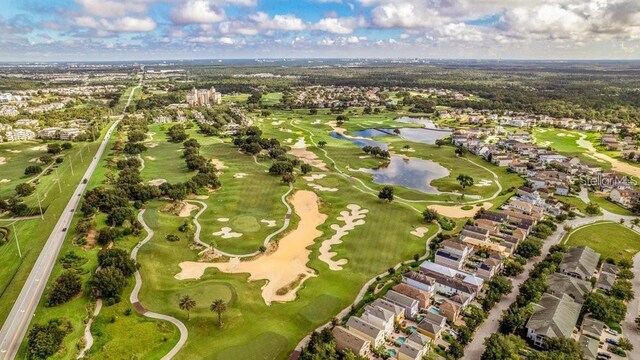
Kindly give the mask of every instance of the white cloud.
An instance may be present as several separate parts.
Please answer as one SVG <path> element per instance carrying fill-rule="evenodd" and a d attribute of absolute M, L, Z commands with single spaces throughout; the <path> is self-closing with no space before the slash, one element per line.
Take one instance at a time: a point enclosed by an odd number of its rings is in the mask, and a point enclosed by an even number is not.
<path fill-rule="evenodd" d="M 96 18 L 88 16 L 83 16 L 75 18 L 75 24 L 79 26 L 96 30 L 100 32 L 99 35 L 106 35 L 111 32 L 148 32 L 153 30 L 157 27 L 155 22 L 151 17 L 137 18 L 128 16 L 118 19 L 110 20 L 103 18 Z"/>
<path fill-rule="evenodd" d="M 206 23 L 215 23 L 224 20 L 226 16 L 224 11 L 225 10 L 217 6 L 217 1 L 201 0 L 187 0 L 185 3 L 178 7 L 173 9 L 172 16 L 173 21 L 179 24 Z"/>
<path fill-rule="evenodd" d="M 267 13 L 259 12 L 248 17 L 255 24 L 258 29 L 267 30 L 274 30 L 297 31 L 305 30 L 307 26 L 303 20 L 291 14 L 277 15 L 270 17 Z"/>
<path fill-rule="evenodd" d="M 150 0 L 76 0 L 77 3 L 82 6 L 83 10 L 87 13 L 91 15 L 103 17 L 120 17 L 132 13 L 143 13 L 147 11 L 147 5 Z"/>
<path fill-rule="evenodd" d="M 344 17 L 340 18 L 336 17 L 332 17 L 328 18 L 324 18 L 320 20 L 312 26 L 313 29 L 338 34 L 349 34 L 353 32 L 356 28 L 361 27 L 366 25 L 364 18 L 360 17 Z"/>

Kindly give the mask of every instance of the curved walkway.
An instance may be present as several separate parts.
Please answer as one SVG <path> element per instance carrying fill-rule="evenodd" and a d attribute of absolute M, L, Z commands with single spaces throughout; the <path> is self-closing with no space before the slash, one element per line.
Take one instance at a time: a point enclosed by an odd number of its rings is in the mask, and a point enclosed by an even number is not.
<path fill-rule="evenodd" d="M 216 254 L 229 257 L 250 257 L 255 256 L 261 253 L 259 250 L 252 253 L 244 254 L 233 254 L 225 252 L 213 247 L 201 240 L 200 236 L 201 234 L 201 225 L 198 220 L 198 219 L 207 208 L 207 204 L 201 201 L 195 200 L 187 200 L 187 202 L 195 203 L 201 206 L 201 210 L 194 216 L 193 222 L 196 226 L 196 230 L 194 234 L 194 242 L 206 247 L 202 252 L 213 249 Z M 286 230 L 290 224 L 290 220 L 292 213 L 292 207 L 287 203 L 286 198 L 293 190 L 293 185 L 289 183 L 289 188 L 281 197 L 281 201 L 287 209 L 282 227 L 267 236 L 263 242 L 263 246 L 267 246 L 272 238 Z"/>
<path fill-rule="evenodd" d="M 85 345 L 83 349 L 82 349 L 77 357 L 77 359 L 83 358 L 85 354 L 92 346 L 94 342 L 94 339 L 91 333 L 91 326 L 94 320 L 98 315 L 102 307 L 102 299 L 97 299 L 94 311 L 92 315 L 89 319 L 85 327 L 84 333 Z"/>
<path fill-rule="evenodd" d="M 144 308 L 140 303 L 139 298 L 139 293 L 142 286 L 142 279 L 139 270 L 134 273 L 135 279 L 135 285 L 130 297 L 130 302 L 137 312 L 147 317 L 167 321 L 175 325 L 180 332 L 180 339 L 176 344 L 166 355 L 162 357 L 162 360 L 167 360 L 171 359 L 179 352 L 186 342 L 188 337 L 188 331 L 185 325 L 179 320 L 174 317 L 149 311 Z M 147 236 L 135 246 L 131 253 L 131 259 L 136 260 L 139 249 L 151 239 L 154 235 L 153 231 L 145 222 L 143 216 L 146 209 L 142 209 L 138 215 L 138 221 L 140 222 L 147 233 Z"/>
<path fill-rule="evenodd" d="M 329 156 L 327 150 L 318 146 L 314 139 L 314 134 L 311 132 L 294 124 L 294 120 L 290 120 L 290 125 L 307 133 L 309 137 L 310 142 L 324 153 L 325 157 L 332 163 L 333 167 L 339 175 L 350 180 L 353 187 L 360 191 L 377 197 L 377 191 L 369 186 L 362 180 L 356 177 L 350 175 L 339 169 L 339 168 L 335 160 Z M 499 178 L 497 174 L 491 170 L 470 160 L 465 158 L 465 160 L 487 171 L 493 175 L 494 181 L 498 186 L 498 190 L 491 196 L 487 198 L 476 199 L 472 201 L 464 202 L 460 204 L 473 204 L 495 199 L 502 192 L 503 188 L 499 181 Z M 409 200 L 395 195 L 395 201 L 404 205 L 416 211 L 421 213 L 422 211 L 414 207 L 411 203 L 440 204 L 450 204 L 450 201 L 438 200 Z M 352 183 L 355 181 L 361 184 L 366 190 L 361 189 Z"/>

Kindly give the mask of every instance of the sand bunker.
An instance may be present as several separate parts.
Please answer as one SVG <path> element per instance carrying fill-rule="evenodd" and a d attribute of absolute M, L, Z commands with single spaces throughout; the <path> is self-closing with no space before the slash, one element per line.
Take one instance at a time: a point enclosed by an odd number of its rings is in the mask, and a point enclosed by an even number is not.
<path fill-rule="evenodd" d="M 316 154 L 306 149 L 306 148 L 293 148 L 288 152 L 303 162 L 320 169 L 324 171 L 328 171 L 328 168 L 325 162 L 318 158 Z"/>
<path fill-rule="evenodd" d="M 191 203 L 183 202 L 180 211 L 178 212 L 178 216 L 182 217 L 186 217 L 190 216 L 191 212 L 199 207 Z"/>
<path fill-rule="evenodd" d="M 338 254 L 335 252 L 331 251 L 332 246 L 342 243 L 341 239 L 357 226 L 363 225 L 367 222 L 364 219 L 369 210 L 363 209 L 358 205 L 354 204 L 351 204 L 347 206 L 348 211 L 342 211 L 337 218 L 337 220 L 345 222 L 345 225 L 341 226 L 337 224 L 333 224 L 329 227 L 336 232 L 331 238 L 323 241 L 319 251 L 320 252 L 319 259 L 328 264 L 330 269 L 334 271 L 338 271 L 343 269 L 343 266 L 349 261 L 346 259 L 333 260 L 332 258 Z"/>
<path fill-rule="evenodd" d="M 306 142 L 304 137 L 299 137 L 296 143 L 292 145 L 292 148 L 297 149 L 302 149 L 307 147 Z"/>
<path fill-rule="evenodd" d="M 320 119 L 316 119 L 316 120 L 310 123 L 313 125 L 321 124 L 321 120 Z"/>
<path fill-rule="evenodd" d="M 42 145 L 40 146 L 36 146 L 31 148 L 32 151 L 40 151 L 47 150 L 47 145 Z"/>
<path fill-rule="evenodd" d="M 322 192 L 336 192 L 340 189 L 329 187 L 325 187 L 318 184 L 312 183 L 311 183 L 308 185 L 312 188 Z"/>
<path fill-rule="evenodd" d="M 149 184 L 156 186 L 162 185 L 162 184 L 167 182 L 167 180 L 163 179 L 154 179 L 149 181 Z"/>
<path fill-rule="evenodd" d="M 239 179 L 243 178 L 249 175 L 245 173 L 237 173 L 233 175 L 234 178 Z"/>
<path fill-rule="evenodd" d="M 277 121 L 275 121 L 271 122 L 272 125 L 277 126 L 281 125 L 284 122 L 281 120 Z"/>
<path fill-rule="evenodd" d="M 12 153 L 19 153 L 23 152 L 20 150 L 12 149 L 8 149 L 5 151 Z"/>
<path fill-rule="evenodd" d="M 4 157 L 0 157 L 0 165 L 3 165 L 7 163 L 7 159 Z"/>
<path fill-rule="evenodd" d="M 473 185 L 479 187 L 484 187 L 491 186 L 493 183 L 493 181 L 485 179 L 482 179 L 477 183 Z"/>
<path fill-rule="evenodd" d="M 303 176 L 303 179 L 309 182 L 322 179 L 326 177 L 328 175 L 324 174 L 314 174 L 307 176 Z"/>
<path fill-rule="evenodd" d="M 0 179 L 0 184 L 2 184 L 7 183 L 11 181 L 12 180 L 8 179 L 4 178 L 6 179 Z"/>
<path fill-rule="evenodd" d="M 40 158 L 38 157 L 34 158 L 33 158 L 28 161 L 31 163 L 41 163 Z M 0 159 L 4 159 L 5 158 L 0 158 Z"/>
<path fill-rule="evenodd" d="M 293 139 L 292 138 L 288 138 L 283 141 L 288 144 L 289 144 L 293 142 Z"/>
<path fill-rule="evenodd" d="M 306 267 L 311 250 L 307 249 L 323 233 L 316 228 L 323 224 L 328 217 L 319 211 L 318 197 L 313 191 L 299 190 L 289 199 L 296 213 L 300 218 L 297 228 L 289 233 L 280 240 L 276 250 L 251 260 L 241 262 L 239 258 L 234 258 L 226 263 L 213 263 L 183 262 L 178 265 L 183 270 L 174 277 L 180 280 L 200 278 L 207 268 L 214 267 L 224 272 L 231 273 L 250 273 L 249 281 L 266 280 L 266 284 L 262 288 L 262 297 L 268 305 L 273 301 L 285 302 L 294 300 L 298 289 L 306 279 L 315 275 L 312 269 Z"/>
<path fill-rule="evenodd" d="M 581 134 L 580 139 L 576 140 L 576 144 L 580 147 L 585 149 L 590 153 L 586 154 L 586 155 L 600 162 L 607 162 L 611 164 L 613 170 L 619 172 L 625 173 L 636 177 L 640 177 L 640 168 L 632 165 L 625 162 L 620 161 L 605 154 L 599 153 L 590 141 L 586 140 L 586 135 Z"/>
<path fill-rule="evenodd" d="M 218 159 L 212 159 L 211 162 L 215 167 L 217 170 L 221 170 L 225 168 L 227 168 L 226 167 L 223 162 Z"/>
<path fill-rule="evenodd" d="M 233 232 L 232 228 L 228 227 L 222 227 L 220 231 L 216 232 L 213 233 L 214 236 L 219 236 L 225 239 L 242 237 L 240 236 L 244 235 L 241 233 Z"/>
<path fill-rule="evenodd" d="M 423 238 L 425 234 L 427 234 L 429 230 L 427 227 L 418 227 L 416 228 L 410 232 L 410 234 L 420 238 Z"/>
<path fill-rule="evenodd" d="M 274 227 L 276 226 L 276 222 L 275 220 L 271 220 L 261 219 L 260 223 L 264 223 L 268 226 L 266 227 Z"/>
<path fill-rule="evenodd" d="M 494 205 L 489 202 L 485 202 L 482 206 L 470 205 L 474 208 L 468 210 L 464 210 L 461 208 L 468 205 L 456 206 L 434 205 L 430 205 L 429 208 L 437 211 L 440 215 L 453 218 L 468 218 L 472 217 L 482 208 L 489 209 Z"/>
<path fill-rule="evenodd" d="M 285 128 L 279 128 L 278 130 L 282 132 L 290 133 L 294 133 L 293 132 L 291 129 Z"/>
<path fill-rule="evenodd" d="M 145 158 L 149 160 L 154 161 L 156 160 L 156 158 L 152 156 L 145 156 Z"/>
<path fill-rule="evenodd" d="M 160 143 L 154 142 L 148 142 L 150 143 L 145 143 L 145 146 L 148 148 L 154 148 L 160 145 L 158 144 Z M 180 151 L 182 151 L 181 149 Z"/>
<path fill-rule="evenodd" d="M 231 219 L 227 218 L 218 218 L 217 221 L 222 222 L 227 222 Z"/>

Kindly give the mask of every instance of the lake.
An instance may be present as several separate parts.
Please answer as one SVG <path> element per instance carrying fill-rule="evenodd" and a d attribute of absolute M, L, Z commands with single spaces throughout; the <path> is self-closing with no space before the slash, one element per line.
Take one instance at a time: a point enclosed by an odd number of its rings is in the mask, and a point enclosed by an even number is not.
<path fill-rule="evenodd" d="M 449 175 L 449 171 L 439 164 L 430 160 L 426 160 L 417 158 L 407 158 L 399 156 L 391 156 L 388 166 L 375 169 L 362 168 L 357 170 L 373 175 L 373 182 L 377 184 L 393 185 L 397 185 L 416 190 L 430 194 L 437 194 L 442 193 L 432 186 L 430 181 L 445 177 Z"/>

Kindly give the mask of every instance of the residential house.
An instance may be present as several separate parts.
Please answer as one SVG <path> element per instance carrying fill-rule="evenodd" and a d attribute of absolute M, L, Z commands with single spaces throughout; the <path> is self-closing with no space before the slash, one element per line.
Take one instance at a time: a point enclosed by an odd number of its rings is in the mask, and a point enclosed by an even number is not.
<path fill-rule="evenodd" d="M 558 267 L 559 272 L 588 281 L 594 276 L 600 258 L 600 254 L 595 252 L 592 248 L 584 246 L 572 247 L 567 251 Z"/>
<path fill-rule="evenodd" d="M 398 360 L 421 360 L 424 356 L 429 347 L 430 339 L 416 331 L 408 337 L 404 343 L 400 345 L 397 356 Z"/>
<path fill-rule="evenodd" d="M 621 189 L 615 188 L 610 192 L 609 197 L 612 201 L 621 205 L 626 208 L 630 208 L 634 206 L 640 202 L 640 191 L 632 189 Z"/>
<path fill-rule="evenodd" d="M 418 302 L 419 309 L 424 309 L 428 308 L 431 302 L 431 295 L 425 291 L 422 290 L 404 283 L 400 283 L 392 287 L 393 290 L 397 292 L 413 299 L 417 300 Z"/>
<path fill-rule="evenodd" d="M 570 296 L 566 295 L 557 296 L 545 293 L 536 305 L 534 305 L 534 311 L 532 315 L 525 326 L 527 330 L 527 338 L 531 340 L 535 346 L 542 347 L 543 343 L 546 338 L 571 338 L 580 314 L 581 305 L 573 300 Z"/>
<path fill-rule="evenodd" d="M 384 330 L 374 325 L 369 323 L 359 317 L 351 316 L 347 322 L 346 327 L 353 333 L 359 336 L 368 341 L 375 347 L 379 347 L 384 343 L 385 339 L 385 334 Z"/>
<path fill-rule="evenodd" d="M 393 290 L 389 290 L 383 298 L 389 302 L 395 305 L 402 307 L 405 311 L 405 318 L 412 318 L 418 314 L 419 309 L 419 305 L 418 301 Z"/>
<path fill-rule="evenodd" d="M 452 323 L 455 322 L 460 314 L 462 307 L 462 305 L 456 302 L 449 299 L 445 299 L 439 307 L 439 313 Z"/>
<path fill-rule="evenodd" d="M 355 333 L 344 327 L 335 326 L 332 331 L 336 344 L 336 350 L 341 353 L 344 353 L 348 349 L 356 355 L 363 356 L 369 355 L 371 342 L 363 337 Z"/>
<path fill-rule="evenodd" d="M 605 328 L 605 324 L 603 322 L 589 316 L 585 316 L 582 323 L 581 330 L 582 335 L 590 337 L 599 340 Z"/>
<path fill-rule="evenodd" d="M 384 330 L 386 336 L 394 330 L 394 323 L 395 317 L 394 313 L 388 310 L 375 306 L 370 305 L 366 305 L 364 309 L 364 313 L 359 317 L 367 322 L 376 326 Z"/>
<path fill-rule="evenodd" d="M 600 274 L 596 283 L 596 287 L 603 290 L 607 291 L 611 290 L 611 289 L 614 284 L 616 280 L 616 275 L 614 274 L 609 273 L 605 272 L 600 272 Z"/>
<path fill-rule="evenodd" d="M 465 294 L 474 297 L 479 293 L 485 281 L 475 275 L 458 270 L 449 268 L 429 261 L 425 261 L 420 266 L 420 271 L 424 274 L 435 279 L 435 290 L 440 293 L 450 296 L 459 293 Z"/>
<path fill-rule="evenodd" d="M 446 317 L 436 314 L 432 312 L 426 312 L 423 320 L 418 324 L 417 329 L 418 332 L 434 340 L 439 338 L 446 325 Z"/>
<path fill-rule="evenodd" d="M 585 300 L 585 296 L 591 292 L 592 288 L 591 282 L 559 273 L 553 273 L 547 277 L 547 283 L 548 287 L 547 292 L 553 295 L 558 296 L 565 294 L 571 297 L 576 303 L 583 304 Z"/>
<path fill-rule="evenodd" d="M 377 298 L 371 305 L 383 309 L 387 310 L 394 314 L 394 321 L 399 322 L 403 321 L 405 318 L 405 311 L 402 307 L 389 302 L 386 300 L 381 298 Z"/>
<path fill-rule="evenodd" d="M 599 340 L 594 339 L 586 336 L 581 336 L 578 338 L 578 342 L 583 350 L 584 358 L 588 360 L 594 359 L 594 360 L 598 358 L 599 348 Z"/>

